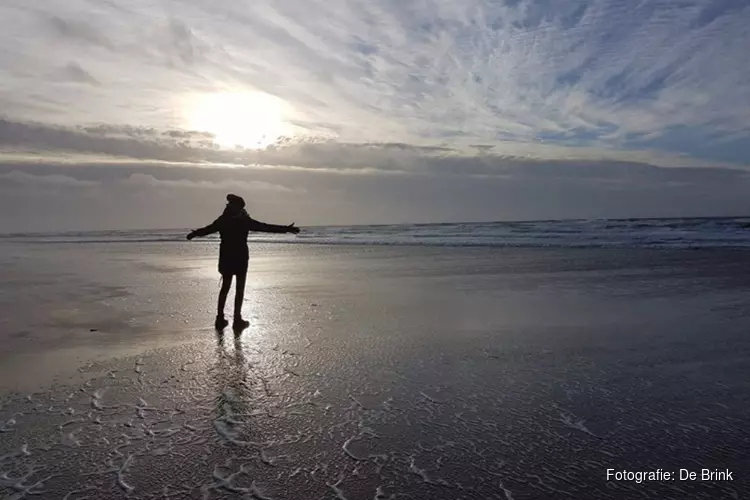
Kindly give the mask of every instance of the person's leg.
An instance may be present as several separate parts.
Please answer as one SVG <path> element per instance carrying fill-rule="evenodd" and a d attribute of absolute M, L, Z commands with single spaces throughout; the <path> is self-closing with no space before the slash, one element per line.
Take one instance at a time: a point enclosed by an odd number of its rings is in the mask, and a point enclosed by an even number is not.
<path fill-rule="evenodd" d="M 227 298 L 232 282 L 232 274 L 223 274 L 222 277 L 222 283 L 221 288 L 219 292 L 217 312 L 216 322 L 216 326 L 220 328 L 226 326 L 227 322 L 224 318 L 224 311 Z"/>
<path fill-rule="evenodd" d="M 244 299 L 244 295 L 246 280 L 246 271 L 241 273 L 237 274 L 234 310 L 234 325 L 245 327 L 249 324 L 242 317 L 242 307 Z"/>

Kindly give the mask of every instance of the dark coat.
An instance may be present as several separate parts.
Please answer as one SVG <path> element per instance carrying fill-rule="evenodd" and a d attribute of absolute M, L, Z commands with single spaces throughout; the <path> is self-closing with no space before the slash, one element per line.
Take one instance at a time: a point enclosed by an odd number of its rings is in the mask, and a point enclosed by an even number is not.
<path fill-rule="evenodd" d="M 227 211 L 209 225 L 191 232 L 192 236 L 204 236 L 214 233 L 219 232 L 221 239 L 218 269 L 221 275 L 241 275 L 247 272 L 249 253 L 248 255 L 247 237 L 249 232 L 287 233 L 290 227 L 263 223 L 252 219 L 244 209 L 234 213 Z"/>

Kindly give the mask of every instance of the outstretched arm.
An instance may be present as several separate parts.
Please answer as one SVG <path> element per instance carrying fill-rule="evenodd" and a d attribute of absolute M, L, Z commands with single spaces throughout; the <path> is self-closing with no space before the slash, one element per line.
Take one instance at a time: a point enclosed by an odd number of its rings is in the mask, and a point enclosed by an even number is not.
<path fill-rule="evenodd" d="M 191 240 L 196 237 L 206 236 L 215 232 L 219 231 L 219 220 L 221 219 L 216 219 L 214 222 L 207 226 L 194 230 L 187 235 L 187 239 Z"/>
<path fill-rule="evenodd" d="M 299 228 L 295 227 L 293 223 L 287 226 L 276 225 L 264 223 L 248 217 L 246 220 L 248 231 L 274 233 L 299 233 Z"/>

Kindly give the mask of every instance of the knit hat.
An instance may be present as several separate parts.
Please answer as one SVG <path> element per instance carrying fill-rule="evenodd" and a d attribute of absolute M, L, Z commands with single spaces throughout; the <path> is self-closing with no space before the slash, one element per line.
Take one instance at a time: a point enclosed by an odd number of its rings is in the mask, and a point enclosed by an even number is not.
<path fill-rule="evenodd" d="M 234 205 L 239 207 L 240 208 L 244 208 L 245 206 L 245 202 L 243 198 L 239 196 L 232 194 L 227 194 L 226 198 L 229 205 Z"/>

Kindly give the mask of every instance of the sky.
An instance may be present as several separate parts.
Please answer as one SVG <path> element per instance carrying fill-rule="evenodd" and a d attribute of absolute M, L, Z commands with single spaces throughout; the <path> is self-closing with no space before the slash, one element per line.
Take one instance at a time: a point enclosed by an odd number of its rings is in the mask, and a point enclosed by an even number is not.
<path fill-rule="evenodd" d="M 411 1 L 307 0 L 0 0 L 0 232 L 96 229 L 195 227 L 214 220 L 230 191 L 245 197 L 252 216 L 270 222 L 306 225 L 570 218 L 749 215 L 750 207 L 750 4 L 742 0 L 415 0 Z"/>

